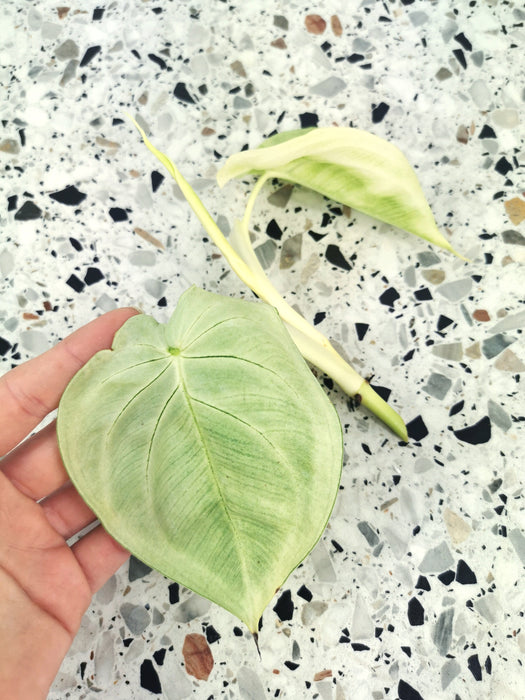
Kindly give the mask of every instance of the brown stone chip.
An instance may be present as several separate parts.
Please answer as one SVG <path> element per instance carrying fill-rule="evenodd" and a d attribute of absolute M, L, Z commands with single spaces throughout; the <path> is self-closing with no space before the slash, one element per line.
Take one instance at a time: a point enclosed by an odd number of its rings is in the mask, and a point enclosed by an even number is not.
<path fill-rule="evenodd" d="M 472 315 L 474 319 L 480 322 L 485 322 L 490 321 L 490 317 L 488 313 L 485 309 L 476 309 L 473 313 Z"/>
<path fill-rule="evenodd" d="M 514 225 L 520 224 L 525 218 L 525 201 L 518 197 L 514 197 L 504 203 L 507 214 Z"/>
<path fill-rule="evenodd" d="M 62 19 L 69 13 L 70 9 L 69 7 L 58 7 L 56 8 L 59 19 Z"/>
<path fill-rule="evenodd" d="M 114 149 L 118 149 L 121 145 L 117 142 L 109 140 L 103 137 L 96 137 L 96 143 L 102 147 L 105 148 Z"/>
<path fill-rule="evenodd" d="M 17 141 L 13 139 L 4 139 L 0 144 L 0 151 L 7 153 L 14 154 L 19 153 L 20 149 L 19 145 Z"/>
<path fill-rule="evenodd" d="M 160 249 L 164 250 L 164 246 L 161 241 L 146 231 L 139 227 L 136 227 L 133 229 L 135 233 L 148 242 L 152 244 L 156 247 Z"/>
<path fill-rule="evenodd" d="M 230 64 L 230 68 L 238 75 L 242 77 L 247 77 L 247 75 L 243 65 L 241 61 L 237 60 L 235 60 Z"/>
<path fill-rule="evenodd" d="M 316 14 L 306 15 L 305 21 L 305 25 L 308 32 L 314 34 L 320 35 L 325 31 L 326 27 L 326 21 L 319 15 Z"/>
<path fill-rule="evenodd" d="M 322 671 L 318 672 L 314 675 L 314 681 L 320 681 L 326 678 L 331 677 L 332 677 L 332 671 L 327 669 Z"/>
<path fill-rule="evenodd" d="M 279 49 L 284 49 L 288 48 L 283 38 L 279 38 L 271 42 L 271 46 L 272 46 Z"/>
<path fill-rule="evenodd" d="M 205 636 L 197 633 L 186 634 L 182 651 L 185 663 L 186 672 L 199 680 L 207 680 L 213 668 L 214 662 L 211 651 Z"/>
<path fill-rule="evenodd" d="M 335 36 L 341 36 L 343 32 L 343 30 L 339 17 L 336 15 L 332 15 L 330 19 L 331 25 L 332 30 Z"/>
<path fill-rule="evenodd" d="M 507 348 L 498 358 L 493 365 L 499 370 L 520 373 L 525 371 L 525 364 L 514 352 Z"/>

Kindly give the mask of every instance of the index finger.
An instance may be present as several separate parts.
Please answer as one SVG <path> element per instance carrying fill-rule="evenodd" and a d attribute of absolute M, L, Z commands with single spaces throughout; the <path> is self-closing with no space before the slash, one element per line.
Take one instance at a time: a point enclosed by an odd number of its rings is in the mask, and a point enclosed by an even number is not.
<path fill-rule="evenodd" d="M 76 372 L 98 351 L 111 347 L 115 332 L 132 316 L 138 313 L 135 309 L 126 308 L 109 312 L 84 326 L 41 355 L 15 368 L 0 378 L 0 457 L 15 447 L 49 413 L 57 407 L 63 391 Z"/>

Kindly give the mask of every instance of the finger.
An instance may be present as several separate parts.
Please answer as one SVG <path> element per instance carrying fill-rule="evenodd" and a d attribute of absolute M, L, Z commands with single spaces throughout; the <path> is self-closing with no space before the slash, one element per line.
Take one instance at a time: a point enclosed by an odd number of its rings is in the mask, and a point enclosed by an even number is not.
<path fill-rule="evenodd" d="M 20 491 L 34 500 L 39 500 L 52 493 L 64 485 L 68 480 L 68 476 L 61 459 L 56 436 L 56 421 L 54 421 L 22 443 L 8 454 L 0 464 L 0 469 Z"/>
<path fill-rule="evenodd" d="M 74 374 L 99 350 L 110 347 L 115 333 L 126 320 L 138 312 L 133 309 L 119 309 L 105 314 L 73 333 L 47 352 L 15 368 L 0 378 L 0 455 L 4 455 L 13 448 L 49 413 L 56 408 L 63 391 Z"/>
<path fill-rule="evenodd" d="M 99 525 L 76 543 L 71 548 L 76 557 L 91 588 L 93 594 L 112 576 L 129 557 L 129 553 L 119 544 Z"/>
<path fill-rule="evenodd" d="M 60 490 L 42 501 L 40 504 L 48 521 L 55 530 L 66 539 L 68 539 L 96 520 L 96 516 L 72 485 L 68 484 Z"/>

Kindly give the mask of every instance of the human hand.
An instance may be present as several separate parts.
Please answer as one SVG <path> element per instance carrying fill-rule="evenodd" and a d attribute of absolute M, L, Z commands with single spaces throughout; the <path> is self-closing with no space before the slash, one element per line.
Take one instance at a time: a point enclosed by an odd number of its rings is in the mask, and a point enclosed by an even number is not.
<path fill-rule="evenodd" d="M 137 312 L 132 309 L 122 309 L 107 313 L 74 333 L 44 354 L 12 370 L 0 378 L 0 695 L 11 700 L 34 700 L 45 698 L 93 595 L 130 555 L 98 525 L 71 547 L 66 541 L 96 519 L 69 481 L 60 456 L 54 421 L 24 442 L 19 444 L 57 405 L 67 383 L 88 359 L 99 350 L 110 347 L 115 333 L 126 320 Z"/>

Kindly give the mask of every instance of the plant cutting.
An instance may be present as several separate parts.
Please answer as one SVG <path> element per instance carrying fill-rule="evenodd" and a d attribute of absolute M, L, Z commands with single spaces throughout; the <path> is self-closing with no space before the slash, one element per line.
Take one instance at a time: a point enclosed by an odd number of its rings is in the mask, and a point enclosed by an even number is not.
<path fill-rule="evenodd" d="M 260 176 L 229 242 L 174 164 L 151 144 L 142 129 L 136 124 L 147 146 L 169 170 L 204 227 L 238 276 L 266 303 L 230 299 L 193 288 L 183 294 L 168 324 L 159 324 L 149 316 L 134 316 L 116 334 L 112 349 L 98 353 L 77 374 L 64 392 L 58 411 L 57 432 L 62 458 L 74 484 L 109 532 L 139 559 L 232 612 L 256 635 L 261 614 L 275 592 L 318 541 L 330 515 L 338 491 L 343 451 L 341 427 L 335 409 L 306 364 L 305 359 L 326 372 L 351 396 L 356 396 L 406 442 L 407 435 L 404 421 L 335 350 L 328 340 L 286 303 L 267 278 L 250 244 L 249 225 L 255 199 L 267 180 L 276 177 L 309 187 L 451 250 L 439 232 L 412 169 L 398 150 L 374 136 L 351 129 L 322 129 L 291 132 L 268 139 L 261 148 L 232 156 L 218 175 L 220 185 L 235 177 L 254 173 Z"/>

